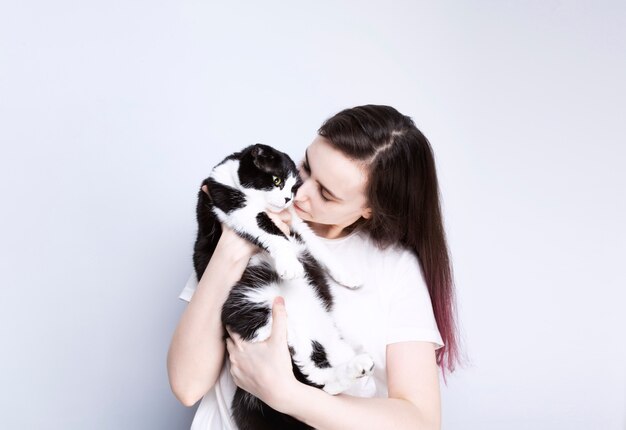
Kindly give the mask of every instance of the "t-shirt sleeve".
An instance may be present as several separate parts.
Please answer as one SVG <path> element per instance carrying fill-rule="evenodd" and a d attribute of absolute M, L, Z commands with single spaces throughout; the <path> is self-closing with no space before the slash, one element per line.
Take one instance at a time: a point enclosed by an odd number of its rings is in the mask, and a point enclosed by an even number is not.
<path fill-rule="evenodd" d="M 179 299 L 189 302 L 191 299 L 198 285 L 198 281 L 195 272 L 192 272 L 188 280 L 179 296 Z"/>
<path fill-rule="evenodd" d="M 438 349 L 444 346 L 434 315 L 431 300 L 417 257 L 409 251 L 405 251 L 399 256 L 393 278 L 388 290 L 390 294 L 388 298 L 389 307 L 388 312 L 388 320 L 386 336 L 386 344 L 409 341 L 428 341 L 434 343 Z"/>

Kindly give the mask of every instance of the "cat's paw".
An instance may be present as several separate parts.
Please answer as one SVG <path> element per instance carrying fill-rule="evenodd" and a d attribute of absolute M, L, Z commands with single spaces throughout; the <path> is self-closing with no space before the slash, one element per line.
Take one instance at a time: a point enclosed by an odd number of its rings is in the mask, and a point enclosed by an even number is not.
<path fill-rule="evenodd" d="M 334 377 L 324 385 L 323 390 L 331 395 L 335 395 L 344 392 L 354 385 L 355 382 L 361 378 L 371 375 L 373 373 L 374 365 L 373 359 L 367 354 L 361 354 L 356 356 L 348 362 L 336 368 Z"/>
<path fill-rule="evenodd" d="M 358 289 L 363 285 L 363 281 L 360 276 L 353 273 L 349 273 L 345 270 L 333 269 L 330 271 L 330 275 L 333 279 L 336 282 L 342 286 L 351 289 Z"/>
<path fill-rule="evenodd" d="M 372 374 L 375 365 L 373 360 L 369 354 L 359 354 L 351 360 L 346 368 L 347 373 L 350 378 L 355 380 Z"/>
<path fill-rule="evenodd" d="M 324 385 L 323 390 L 324 391 L 328 393 L 328 394 L 335 395 L 339 394 L 348 389 L 351 386 L 344 380 L 334 380 Z"/>
<path fill-rule="evenodd" d="M 279 277 L 284 280 L 288 280 L 293 279 L 300 278 L 304 277 L 305 273 L 304 267 L 300 261 L 294 255 L 290 255 L 286 254 L 275 259 L 275 269 Z"/>

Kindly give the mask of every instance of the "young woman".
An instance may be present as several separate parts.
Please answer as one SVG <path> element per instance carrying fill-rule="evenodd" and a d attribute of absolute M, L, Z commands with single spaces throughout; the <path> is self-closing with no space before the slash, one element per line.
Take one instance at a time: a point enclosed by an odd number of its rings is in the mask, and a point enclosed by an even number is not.
<path fill-rule="evenodd" d="M 341 263 L 362 276 L 365 285 L 355 291 L 336 289 L 334 314 L 345 338 L 374 358 L 375 374 L 346 393 L 334 396 L 300 383 L 294 378 L 286 338 L 286 321 L 289 304 L 280 298 L 274 302 L 272 335 L 266 342 L 248 343 L 235 336 L 224 345 L 219 313 L 232 285 L 238 281 L 250 258 L 258 249 L 225 227 L 208 267 L 198 283 L 193 274 L 180 297 L 189 302 L 174 334 L 168 355 L 168 373 L 173 392 L 183 404 L 190 406 L 203 396 L 191 429 L 236 429 L 230 420 L 229 405 L 236 385 L 253 394 L 278 411 L 291 415 L 317 429 L 440 429 L 440 394 L 438 369 L 453 372 L 459 358 L 452 273 L 441 215 L 438 184 L 432 151 L 428 141 L 409 117 L 388 106 L 367 105 L 344 110 L 327 120 L 318 131 L 318 135 L 307 149 L 300 170 L 304 182 L 294 199 L 295 212 L 320 236 Z M 272 218 L 281 229 L 288 229 L 288 215 Z"/>

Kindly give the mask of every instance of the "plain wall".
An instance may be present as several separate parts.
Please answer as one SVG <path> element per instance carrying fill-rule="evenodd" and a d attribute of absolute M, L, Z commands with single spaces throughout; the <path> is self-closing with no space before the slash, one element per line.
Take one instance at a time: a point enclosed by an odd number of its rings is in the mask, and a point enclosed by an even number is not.
<path fill-rule="evenodd" d="M 434 147 L 458 295 L 459 319 L 469 364 L 452 375 L 442 388 L 444 429 L 626 429 L 625 277 L 621 269 L 626 252 L 624 121 L 626 117 L 626 5 L 618 1 L 294 2 L 100 1 L 31 1 L 0 3 L 0 193 L 2 204 L 0 278 L 0 428 L 67 429 L 181 429 L 189 427 L 194 409 L 181 406 L 169 390 L 165 362 L 169 341 L 185 303 L 176 299 L 191 271 L 192 247 L 196 232 L 195 207 L 197 188 L 215 163 L 231 152 L 256 141 L 271 144 L 299 159 L 324 119 L 343 108 L 366 103 L 388 104 L 413 117 Z"/>

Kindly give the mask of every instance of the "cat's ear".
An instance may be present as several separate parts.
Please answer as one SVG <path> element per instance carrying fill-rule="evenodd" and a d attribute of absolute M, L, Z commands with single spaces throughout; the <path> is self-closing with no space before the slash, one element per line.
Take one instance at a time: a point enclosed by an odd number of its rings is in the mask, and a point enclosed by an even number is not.
<path fill-rule="evenodd" d="M 266 171 L 267 169 L 268 163 L 272 161 L 274 157 L 271 151 L 270 151 L 261 144 L 257 144 L 252 148 L 251 153 L 255 166 L 262 171 Z"/>
<path fill-rule="evenodd" d="M 258 158 L 263 156 L 265 151 L 264 151 L 263 147 L 259 144 L 255 144 L 251 151 L 252 156 L 255 160 Z"/>

